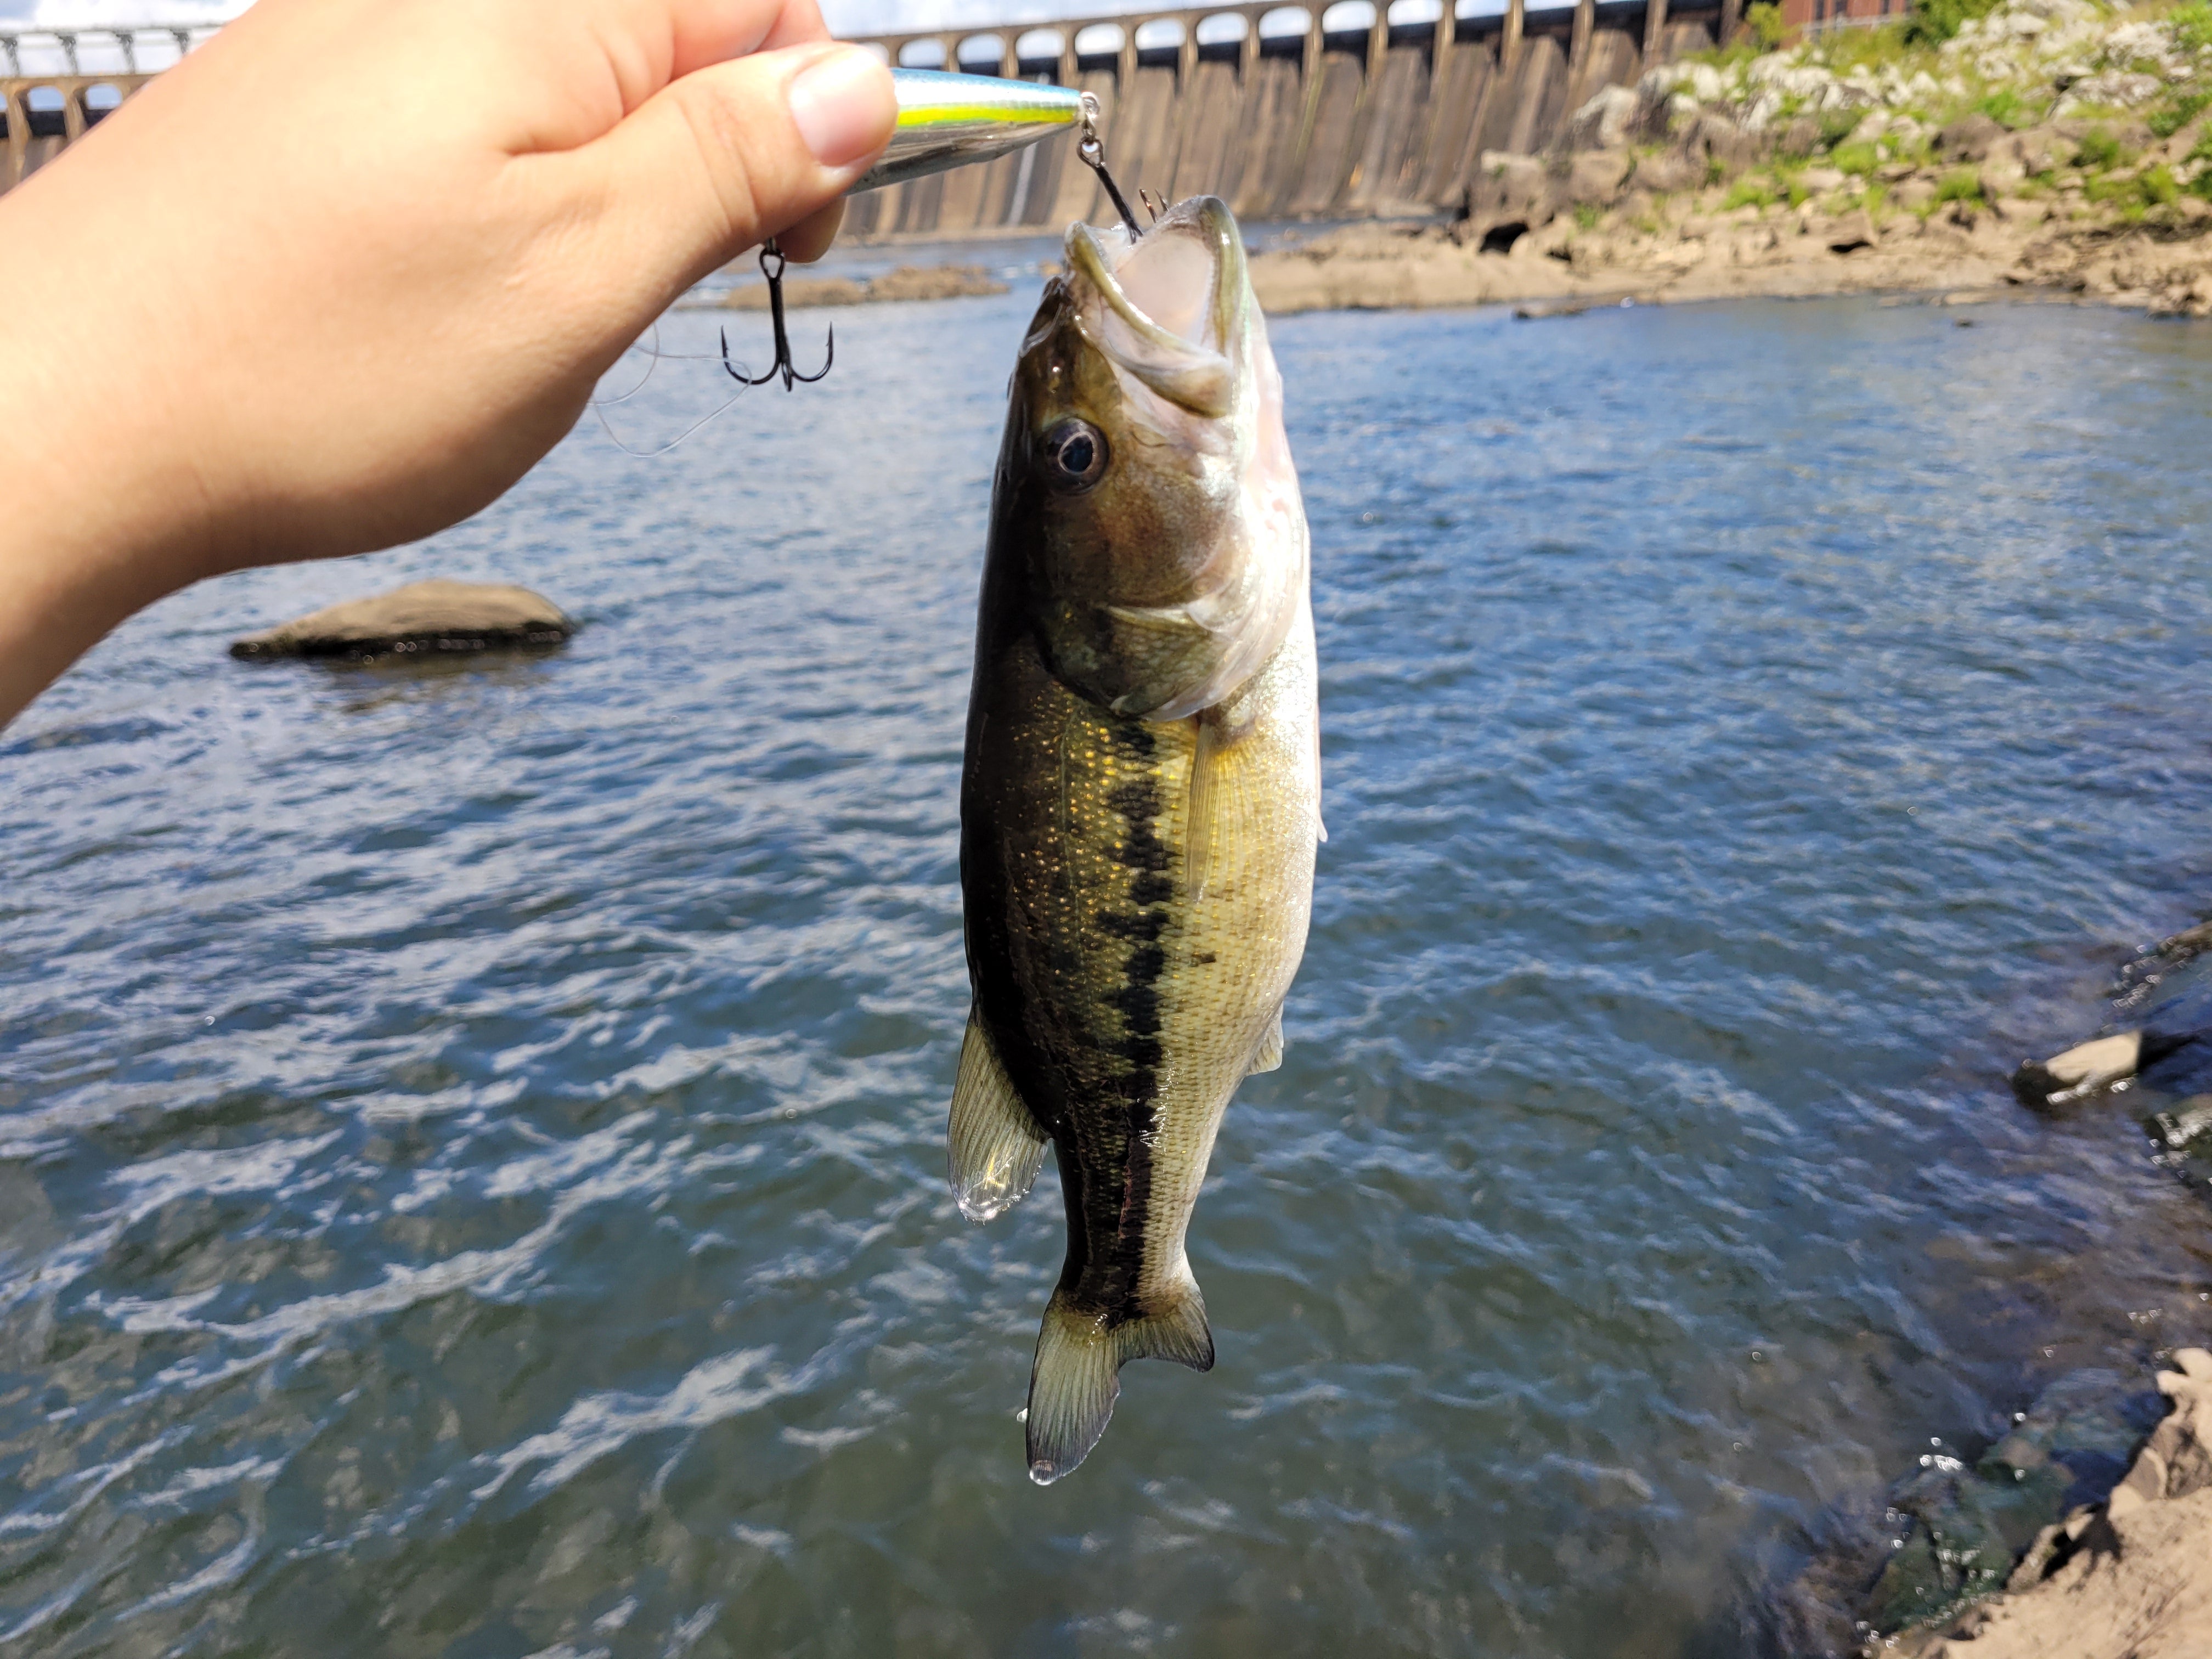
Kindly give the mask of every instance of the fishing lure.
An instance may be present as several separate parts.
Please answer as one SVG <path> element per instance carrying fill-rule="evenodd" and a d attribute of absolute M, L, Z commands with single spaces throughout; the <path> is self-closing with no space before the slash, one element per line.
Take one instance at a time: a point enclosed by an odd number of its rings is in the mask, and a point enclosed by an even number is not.
<path fill-rule="evenodd" d="M 883 157 L 847 193 L 855 194 L 994 158 L 1075 127 L 1082 132 L 1078 155 L 1097 173 L 1133 238 L 1142 232 L 1106 167 L 1097 128 L 1100 109 L 1096 95 L 1059 86 L 1010 78 L 895 68 L 892 72 L 899 112 Z M 764 375 L 750 378 L 730 360 L 726 332 L 721 353 L 726 374 L 748 386 L 780 378 L 787 390 L 824 378 L 834 362 L 834 329 L 830 333 L 823 366 L 812 375 L 798 373 L 791 353 L 781 287 L 786 259 L 774 237 L 763 244 L 758 258 L 769 295 L 775 361 Z"/>

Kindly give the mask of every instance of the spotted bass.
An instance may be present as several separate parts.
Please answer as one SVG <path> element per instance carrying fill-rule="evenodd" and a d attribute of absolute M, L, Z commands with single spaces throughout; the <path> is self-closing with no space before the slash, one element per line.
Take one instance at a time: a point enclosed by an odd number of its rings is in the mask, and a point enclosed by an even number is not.
<path fill-rule="evenodd" d="M 1216 198 L 1182 202 L 1140 237 L 1077 223 L 1022 346 L 995 481 L 962 784 L 961 868 L 973 1003 L 950 1115 L 951 1181 L 964 1214 L 988 1221 L 1029 1191 L 1048 1141 L 1055 1149 L 1067 1209 L 1068 1253 L 1036 1348 L 1026 1418 L 1028 1471 L 1042 1485 L 1067 1474 L 1095 1447 L 1117 1400 L 1119 1366 L 1145 1356 L 1210 1370 L 1214 1345 L 1184 1238 L 1224 1108 L 1243 1077 L 1280 1063 L 1282 1004 L 1305 946 L 1319 819 L 1318 711 L 1306 522 L 1283 422 L 1281 387 L 1231 213 Z"/>

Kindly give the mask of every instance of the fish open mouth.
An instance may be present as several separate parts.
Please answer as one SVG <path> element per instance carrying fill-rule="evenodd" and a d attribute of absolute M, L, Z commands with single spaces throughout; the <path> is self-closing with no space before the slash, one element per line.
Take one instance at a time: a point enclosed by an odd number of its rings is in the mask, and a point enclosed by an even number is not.
<path fill-rule="evenodd" d="M 1139 238 L 1119 225 L 1103 232 L 1080 222 L 1069 228 L 1066 241 L 1069 270 L 1099 301 L 1079 309 L 1079 326 L 1089 344 L 1159 395 L 1195 413 L 1218 418 L 1233 406 L 1248 288 L 1241 238 L 1231 210 L 1217 198 L 1206 196 L 1181 202 Z"/>

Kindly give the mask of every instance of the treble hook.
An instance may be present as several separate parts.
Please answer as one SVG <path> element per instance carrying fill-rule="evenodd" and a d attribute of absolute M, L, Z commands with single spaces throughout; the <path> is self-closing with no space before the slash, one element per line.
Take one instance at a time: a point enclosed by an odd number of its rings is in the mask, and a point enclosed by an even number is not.
<path fill-rule="evenodd" d="M 830 331 L 824 364 L 819 372 L 811 375 L 797 373 L 788 338 L 781 283 L 787 261 L 773 236 L 763 243 L 757 258 L 769 290 L 775 357 L 772 368 L 757 379 L 750 378 L 730 360 L 726 330 L 722 331 L 721 349 L 724 369 L 733 379 L 748 386 L 758 386 L 780 375 L 787 392 L 798 383 L 815 383 L 824 378 L 834 362 L 834 327 Z"/>
<path fill-rule="evenodd" d="M 1134 241 L 1144 234 L 1144 228 L 1139 225 L 1128 204 L 1106 167 L 1097 124 L 1103 109 L 1096 94 L 1087 91 L 1081 94 L 1082 135 L 1078 145 L 1079 158 L 1095 172 Z"/>

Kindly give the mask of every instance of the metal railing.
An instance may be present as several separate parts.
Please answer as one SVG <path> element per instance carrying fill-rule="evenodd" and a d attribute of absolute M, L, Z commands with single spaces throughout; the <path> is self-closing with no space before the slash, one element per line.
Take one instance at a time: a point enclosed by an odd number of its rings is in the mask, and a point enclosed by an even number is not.
<path fill-rule="evenodd" d="M 0 28 L 0 72 L 18 79 L 51 73 L 76 77 L 107 72 L 137 75 L 167 67 L 212 35 L 222 25 L 199 21 L 186 23 L 156 23 L 125 27 L 98 26 Z M 120 58 L 121 68 L 83 68 L 85 58 L 103 53 Z M 150 42 L 161 42 L 155 52 L 164 61 L 140 64 L 140 51 Z M 37 65 L 37 58 L 59 57 L 60 66 Z M 26 68 L 27 57 L 34 66 Z"/>

